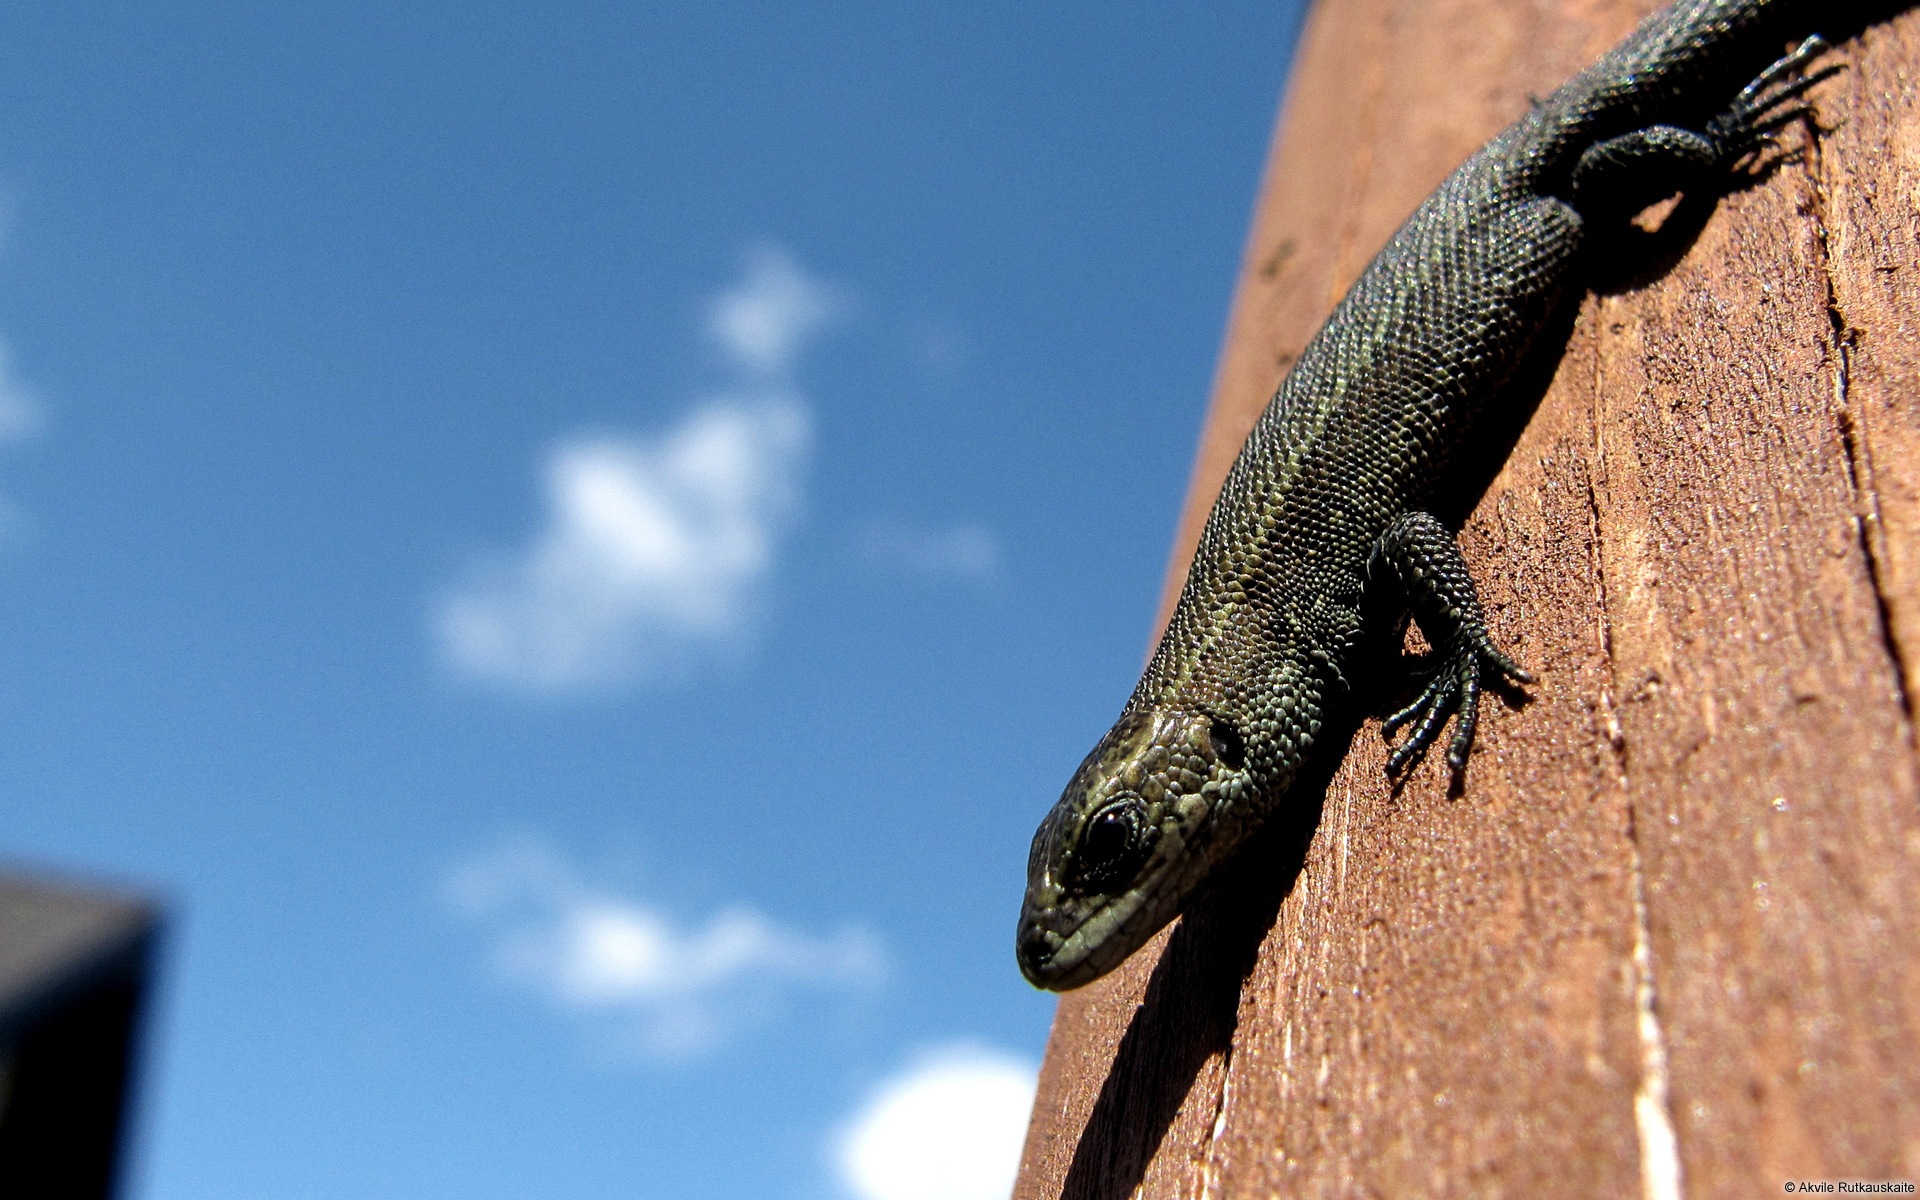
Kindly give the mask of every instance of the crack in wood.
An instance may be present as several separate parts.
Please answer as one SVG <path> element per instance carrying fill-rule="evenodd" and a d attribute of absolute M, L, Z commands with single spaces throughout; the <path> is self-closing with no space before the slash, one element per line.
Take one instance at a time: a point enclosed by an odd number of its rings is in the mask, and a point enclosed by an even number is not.
<path fill-rule="evenodd" d="M 1836 420 L 1851 490 L 1855 533 L 1872 588 L 1882 646 L 1890 662 L 1901 709 L 1906 716 L 1910 738 L 1915 736 L 1913 729 L 1914 708 L 1904 664 L 1910 656 L 1903 654 L 1893 617 L 1888 580 L 1887 549 L 1877 483 L 1865 435 L 1853 407 L 1851 392 L 1852 357 L 1860 334 L 1847 317 L 1839 297 L 1829 217 L 1832 203 L 1823 156 L 1823 129 L 1809 117 L 1805 120 L 1807 143 L 1799 159 L 1813 201 L 1810 208 L 1826 313 L 1832 337 L 1830 352 Z"/>

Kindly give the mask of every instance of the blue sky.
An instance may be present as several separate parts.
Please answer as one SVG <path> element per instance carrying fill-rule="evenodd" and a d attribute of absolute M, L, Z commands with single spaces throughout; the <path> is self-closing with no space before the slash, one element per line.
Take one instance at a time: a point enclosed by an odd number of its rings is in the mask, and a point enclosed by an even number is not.
<path fill-rule="evenodd" d="M 149 1198 L 753 1196 L 898 1200 L 993 1191 L 1053 1010 L 1015 971 L 1010 942 L 1030 830 L 1129 691 L 1140 663 L 1298 14 L 1281 3 L 1019 5 L 14 5 L 0 18 L 0 853 L 20 865 L 156 890 L 174 912 L 141 1103 L 132 1195 Z"/>

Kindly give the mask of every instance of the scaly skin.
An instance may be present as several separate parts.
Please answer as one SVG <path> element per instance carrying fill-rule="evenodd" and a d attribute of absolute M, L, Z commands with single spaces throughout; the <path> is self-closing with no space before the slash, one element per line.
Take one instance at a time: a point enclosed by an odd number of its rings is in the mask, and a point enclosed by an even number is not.
<path fill-rule="evenodd" d="M 1213 870 L 1236 851 L 1286 797 L 1345 681 L 1363 631 L 1362 600 L 1382 588 L 1413 615 L 1445 664 L 1419 699 L 1386 728 L 1414 727 L 1388 765 L 1394 771 L 1419 756 L 1457 714 L 1448 756 L 1456 772 L 1466 763 L 1483 678 L 1528 678 L 1490 643 L 1471 581 L 1452 534 L 1427 513 L 1455 455 L 1509 383 L 1557 311 L 1584 288 L 1585 249 L 1650 202 L 1682 190 L 1722 187 L 1778 126 L 1805 111 L 1796 97 L 1825 73 L 1797 74 L 1824 46 L 1814 39 L 1755 78 L 1756 71 L 1833 6 L 1786 0 L 1693 0 L 1660 13 L 1477 152 L 1398 230 L 1309 345 L 1250 434 L 1209 517 L 1170 626 L 1118 721 L 1088 756 L 1034 837 L 1016 947 L 1021 970 L 1036 986 L 1064 991 L 1108 972 L 1175 916 Z"/>

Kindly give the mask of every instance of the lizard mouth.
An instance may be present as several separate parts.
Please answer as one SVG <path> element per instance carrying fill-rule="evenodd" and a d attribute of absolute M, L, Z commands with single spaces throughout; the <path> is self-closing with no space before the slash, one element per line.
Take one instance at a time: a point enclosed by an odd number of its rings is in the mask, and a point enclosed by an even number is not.
<path fill-rule="evenodd" d="M 1080 914 L 1030 905 L 1022 911 L 1016 949 L 1021 972 L 1034 986 L 1055 992 L 1078 988 L 1111 970 L 1148 940 L 1168 919 L 1145 903 L 1146 893 L 1135 889 Z"/>

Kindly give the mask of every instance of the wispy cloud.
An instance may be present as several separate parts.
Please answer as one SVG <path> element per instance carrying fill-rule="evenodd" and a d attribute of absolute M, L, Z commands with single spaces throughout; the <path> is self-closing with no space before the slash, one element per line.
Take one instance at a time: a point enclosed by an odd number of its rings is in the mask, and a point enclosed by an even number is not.
<path fill-rule="evenodd" d="M 734 387 L 697 405 L 678 427 L 656 434 L 577 436 L 556 444 L 545 463 L 547 515 L 542 530 L 519 551 L 496 554 L 437 602 L 432 620 L 439 647 L 455 670 L 468 678 L 537 691 L 562 692 L 626 683 L 672 672 L 705 655 L 735 651 L 750 632 L 779 541 L 799 512 L 811 436 L 811 411 L 792 378 L 801 350 L 837 312 L 841 302 L 779 250 L 763 249 L 750 256 L 742 279 L 710 302 L 706 329 L 739 377 Z"/>
<path fill-rule="evenodd" d="M 453 909 L 486 926 L 493 936 L 492 963 L 504 978 L 537 991 L 564 1010 L 599 1020 L 623 1047 L 647 1057 L 685 1057 L 717 1047 L 742 1028 L 769 1018 L 785 997 L 802 990 L 849 992 L 870 989 L 885 977 L 885 957 L 875 934 L 852 924 L 824 936 L 800 931 L 745 905 L 732 906 L 701 921 L 681 922 L 656 903 L 589 884 L 578 870 L 547 844 L 528 840 L 510 844 L 456 867 L 446 878 L 443 894 Z"/>
<path fill-rule="evenodd" d="M 952 1044 L 923 1052 L 901 1072 L 877 1085 L 835 1140 L 834 1159 L 842 1186 L 856 1200 L 1003 1200 L 1011 1191 L 1035 1093 L 1037 1064 L 1005 1052 L 973 1044 Z"/>
<path fill-rule="evenodd" d="M 999 576 L 1002 566 L 1000 545 L 990 530 L 975 521 L 940 527 L 921 526 L 889 521 L 874 521 L 865 528 L 860 539 L 860 553 L 873 564 L 930 579 L 980 582 Z"/>
<path fill-rule="evenodd" d="M 921 324 L 916 330 L 912 343 L 923 366 L 944 375 L 954 375 L 966 367 L 974 355 L 973 340 L 962 326 L 952 321 L 936 321 Z"/>
<path fill-rule="evenodd" d="M 13 370 L 10 347 L 0 340 L 0 444 L 11 444 L 31 439 L 43 431 L 46 419 L 45 408 L 37 392 L 23 382 Z"/>
<path fill-rule="evenodd" d="M 708 332 L 733 358 L 738 366 L 765 376 L 783 378 L 792 375 L 806 342 L 842 314 L 846 304 L 833 289 L 806 275 L 790 255 L 776 247 L 762 246 L 749 253 L 742 282 L 714 298 L 708 309 Z"/>
<path fill-rule="evenodd" d="M 32 441 L 42 434 L 48 421 L 46 407 L 37 391 L 20 379 L 13 367 L 10 347 L 0 338 L 0 447 L 8 447 Z M 32 522 L 25 510 L 9 496 L 0 493 L 0 542 L 14 543 L 30 531 Z"/>

